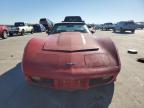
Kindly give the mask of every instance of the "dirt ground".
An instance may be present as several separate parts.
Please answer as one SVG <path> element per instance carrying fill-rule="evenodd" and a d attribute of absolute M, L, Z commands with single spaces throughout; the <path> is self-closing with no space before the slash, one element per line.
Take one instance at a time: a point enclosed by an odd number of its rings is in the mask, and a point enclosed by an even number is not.
<path fill-rule="evenodd" d="M 72 92 L 64 91 L 58 91 L 51 89 L 37 87 L 28 85 L 25 80 L 23 74 L 21 70 L 21 62 L 24 48 L 26 44 L 31 38 L 36 37 L 41 37 L 45 38 L 48 36 L 46 33 L 28 34 L 24 36 L 20 36 L 10 37 L 4 40 L 0 39 L 0 96 L 0 108 L 57 108 L 143 108 L 144 106 L 144 63 L 136 62 L 137 58 L 144 57 L 144 30 L 136 30 L 135 35 L 128 32 L 122 34 L 118 33 L 114 33 L 111 31 L 103 31 L 97 30 L 94 36 L 108 36 L 113 40 L 117 47 L 119 51 L 122 67 L 121 71 L 118 76 L 117 81 L 113 84 L 108 85 L 95 88 L 84 91 L 81 90 Z M 129 49 L 138 49 L 138 54 L 128 54 L 127 51 Z"/>

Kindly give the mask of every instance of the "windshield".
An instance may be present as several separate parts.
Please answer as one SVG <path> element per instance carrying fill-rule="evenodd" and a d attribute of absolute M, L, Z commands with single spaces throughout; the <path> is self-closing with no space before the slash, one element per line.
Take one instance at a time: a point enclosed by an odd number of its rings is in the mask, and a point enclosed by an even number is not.
<path fill-rule="evenodd" d="M 81 24 L 71 23 L 64 23 L 66 24 L 62 23 L 60 24 L 56 24 L 53 28 L 51 32 L 51 33 L 55 33 L 66 32 L 79 32 L 86 33 L 90 33 L 90 32 L 85 24 Z"/>
<path fill-rule="evenodd" d="M 104 23 L 107 25 L 114 25 L 111 23 Z"/>

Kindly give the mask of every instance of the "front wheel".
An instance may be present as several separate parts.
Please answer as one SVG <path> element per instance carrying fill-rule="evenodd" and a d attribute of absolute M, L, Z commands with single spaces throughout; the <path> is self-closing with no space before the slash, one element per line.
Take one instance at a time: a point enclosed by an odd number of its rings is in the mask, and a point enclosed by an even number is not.
<path fill-rule="evenodd" d="M 13 33 L 9 33 L 9 36 L 13 36 Z"/>
<path fill-rule="evenodd" d="M 123 33 L 125 31 L 121 28 L 120 27 L 120 32 Z"/>
<path fill-rule="evenodd" d="M 34 30 L 31 30 L 31 34 L 35 33 L 34 32 Z"/>
<path fill-rule="evenodd" d="M 132 30 L 131 33 L 135 33 L 135 30 Z"/>
<path fill-rule="evenodd" d="M 21 32 L 21 36 L 24 36 L 25 31 L 23 29 Z"/>
<path fill-rule="evenodd" d="M 114 34 L 116 31 L 116 29 L 113 29 Z"/>
<path fill-rule="evenodd" d="M 5 39 L 7 38 L 7 32 L 5 31 L 3 31 L 2 38 Z"/>

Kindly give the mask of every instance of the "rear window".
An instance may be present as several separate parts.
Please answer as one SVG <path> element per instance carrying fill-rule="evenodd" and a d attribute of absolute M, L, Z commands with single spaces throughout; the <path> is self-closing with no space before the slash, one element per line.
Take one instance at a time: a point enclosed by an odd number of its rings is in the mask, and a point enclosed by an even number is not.
<path fill-rule="evenodd" d="M 79 17 L 66 17 L 64 21 L 65 22 L 82 22 L 82 19 Z"/>
<path fill-rule="evenodd" d="M 40 21 L 46 21 L 46 19 L 40 19 Z"/>
<path fill-rule="evenodd" d="M 26 25 L 23 23 L 15 23 L 16 28 L 17 27 Z"/>
<path fill-rule="evenodd" d="M 40 19 L 40 24 L 44 24 L 42 25 L 46 24 L 47 26 L 48 22 L 47 19 Z"/>
<path fill-rule="evenodd" d="M 111 23 L 104 23 L 107 25 L 114 25 Z"/>
<path fill-rule="evenodd" d="M 134 22 L 125 22 L 125 25 L 129 25 L 136 24 Z"/>

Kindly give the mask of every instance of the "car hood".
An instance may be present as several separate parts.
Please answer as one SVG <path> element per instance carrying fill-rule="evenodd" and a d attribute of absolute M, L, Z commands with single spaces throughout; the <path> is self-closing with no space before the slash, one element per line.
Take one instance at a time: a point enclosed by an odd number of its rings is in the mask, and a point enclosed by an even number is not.
<path fill-rule="evenodd" d="M 99 46 L 97 42 L 96 41 L 95 37 L 92 35 L 87 33 L 73 32 L 62 32 L 64 33 L 54 34 L 50 35 L 46 41 L 45 42 L 43 48 L 43 50 L 56 51 L 68 51 L 66 52 L 73 51 L 78 51 L 93 50 L 98 50 L 99 48 Z"/>

